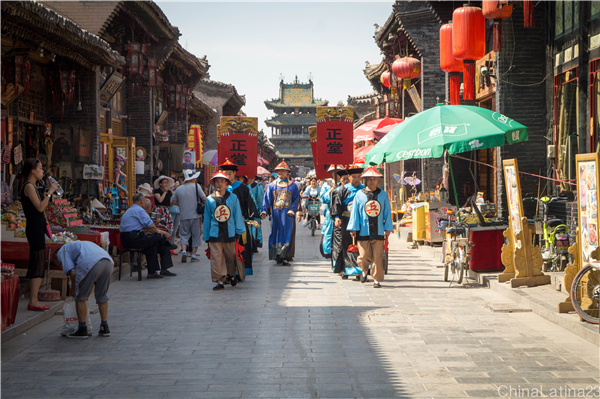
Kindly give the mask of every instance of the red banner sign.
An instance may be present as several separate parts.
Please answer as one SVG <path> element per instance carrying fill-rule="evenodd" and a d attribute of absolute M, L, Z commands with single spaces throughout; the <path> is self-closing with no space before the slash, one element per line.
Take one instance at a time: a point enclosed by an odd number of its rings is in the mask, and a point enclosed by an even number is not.
<path fill-rule="evenodd" d="M 322 165 L 327 164 L 353 164 L 353 107 L 341 107 L 317 107 L 317 140 L 318 148 L 315 162 Z"/>
<path fill-rule="evenodd" d="M 238 170 L 237 175 L 245 175 L 249 177 L 256 176 L 258 164 L 258 143 L 257 139 L 258 131 L 258 119 L 247 117 L 221 117 L 220 123 L 217 134 L 218 150 L 218 161 L 219 165 L 225 162 L 226 158 L 238 166 Z"/>
<path fill-rule="evenodd" d="M 188 150 L 194 151 L 196 155 L 196 166 L 199 167 L 201 166 L 203 153 L 202 150 L 202 130 L 201 126 L 197 125 L 191 125 L 188 135 Z"/>
<path fill-rule="evenodd" d="M 327 171 L 329 165 L 325 164 L 319 164 L 317 161 L 317 150 L 318 146 L 317 145 L 317 127 L 309 127 L 309 133 L 315 168 L 316 175 L 317 179 L 324 179 L 332 177 Z"/>

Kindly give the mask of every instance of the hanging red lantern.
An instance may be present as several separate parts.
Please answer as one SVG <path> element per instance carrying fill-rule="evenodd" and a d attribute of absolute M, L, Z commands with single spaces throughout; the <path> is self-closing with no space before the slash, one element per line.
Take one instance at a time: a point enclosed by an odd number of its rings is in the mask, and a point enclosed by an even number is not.
<path fill-rule="evenodd" d="M 497 0 L 482 0 L 482 11 L 485 18 L 489 20 L 493 20 L 493 49 L 496 53 L 501 51 L 501 20 L 509 18 L 512 14 L 513 9 L 513 5 L 504 4 Z"/>
<path fill-rule="evenodd" d="M 380 79 L 381 82 L 384 86 L 389 88 L 390 86 L 390 72 L 388 71 L 386 71 L 382 73 Z"/>
<path fill-rule="evenodd" d="M 475 61 L 481 59 L 485 54 L 485 20 L 481 8 L 473 6 L 467 4 L 462 7 L 455 10 L 453 14 L 453 22 L 452 45 L 454 57 L 464 62 L 463 75 L 463 80 L 464 84 L 463 95 L 463 100 L 473 100 L 475 69 Z"/>
<path fill-rule="evenodd" d="M 392 71 L 396 77 L 404 80 L 404 87 L 407 91 L 411 86 L 411 80 L 421 75 L 421 65 L 420 61 L 414 58 L 410 57 L 405 57 L 403 58 L 397 58 L 392 65 Z"/>
<path fill-rule="evenodd" d="M 450 105 L 460 105 L 460 74 L 463 70 L 463 61 L 455 58 L 452 49 L 452 38 L 453 26 L 452 21 L 443 25 L 440 29 L 440 66 L 443 71 L 449 73 L 450 95 Z"/>

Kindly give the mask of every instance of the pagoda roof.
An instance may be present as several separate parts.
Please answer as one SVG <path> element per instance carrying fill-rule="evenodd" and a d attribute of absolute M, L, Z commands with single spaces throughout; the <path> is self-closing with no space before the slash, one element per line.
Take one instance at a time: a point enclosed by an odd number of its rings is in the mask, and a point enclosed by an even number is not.
<path fill-rule="evenodd" d="M 282 79 L 280 82 L 279 98 L 265 101 L 266 108 L 272 110 L 286 108 L 313 108 L 319 106 L 324 106 L 328 105 L 328 100 L 314 99 L 314 88 L 312 80 L 307 83 L 300 83 L 297 76 L 292 83 L 284 83 Z"/>
<path fill-rule="evenodd" d="M 316 125 L 316 114 L 301 114 L 297 115 L 293 114 L 285 114 L 283 115 L 277 115 L 265 121 L 265 124 L 270 127 L 284 126 L 305 125 Z"/>

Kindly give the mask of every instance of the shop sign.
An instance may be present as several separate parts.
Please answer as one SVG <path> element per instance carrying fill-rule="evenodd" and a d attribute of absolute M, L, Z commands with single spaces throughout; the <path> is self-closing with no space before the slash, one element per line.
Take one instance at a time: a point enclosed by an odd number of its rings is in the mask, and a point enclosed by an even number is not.
<path fill-rule="evenodd" d="M 354 120 L 353 107 L 334 107 L 324 106 L 322 107 L 317 107 L 317 139 L 316 141 L 318 145 L 316 162 L 319 164 L 353 164 L 353 126 Z"/>
<path fill-rule="evenodd" d="M 581 263 L 583 265 L 590 263 L 594 263 L 600 267 L 600 262 L 589 255 L 598 247 L 599 228 L 598 223 L 598 187 L 600 183 L 599 169 L 600 165 L 600 154 L 596 153 L 590 154 L 576 154 L 578 214 L 579 221 L 578 226 L 578 231 L 579 235 L 578 239 Z"/>
<path fill-rule="evenodd" d="M 317 139 L 317 127 L 312 125 L 309 129 L 309 134 L 314 164 L 317 179 L 325 179 L 331 177 L 329 173 L 327 172 L 328 168 L 328 164 L 322 164 L 318 163 L 317 150 L 318 152 Z"/>
<path fill-rule="evenodd" d="M 14 148 L 14 159 L 15 165 L 19 164 L 23 159 L 22 149 L 22 145 L 20 144 Z"/>
<path fill-rule="evenodd" d="M 257 139 L 258 133 L 258 118 L 248 117 L 221 117 L 217 134 L 218 152 L 218 164 L 224 163 L 226 158 L 238 166 L 238 175 L 245 175 L 249 177 L 256 176 L 258 164 L 258 143 Z"/>
<path fill-rule="evenodd" d="M 192 150 L 197 154 L 196 163 L 197 167 L 202 162 L 202 158 L 203 154 L 202 149 L 202 139 L 201 141 L 202 130 L 199 125 L 191 125 L 188 135 L 188 150 Z"/>

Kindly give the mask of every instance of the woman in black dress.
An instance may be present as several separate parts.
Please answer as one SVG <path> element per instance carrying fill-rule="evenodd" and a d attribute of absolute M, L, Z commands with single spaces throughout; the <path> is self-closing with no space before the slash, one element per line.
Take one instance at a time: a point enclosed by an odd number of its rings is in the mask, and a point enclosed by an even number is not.
<path fill-rule="evenodd" d="M 41 162 L 37 159 L 30 158 L 24 162 L 24 166 L 21 172 L 21 177 L 26 179 L 21 194 L 21 201 L 26 220 L 26 236 L 30 247 L 28 271 L 26 276 L 30 281 L 30 301 L 28 305 L 28 310 L 43 311 L 51 307 L 38 301 L 38 293 L 41 282 L 44 275 L 45 263 L 45 238 L 46 224 L 45 211 L 48 205 L 50 197 L 58 187 L 58 183 L 54 183 L 50 188 L 46 194 L 44 194 L 44 188 L 37 188 L 37 182 L 43 179 L 44 171 Z"/>

